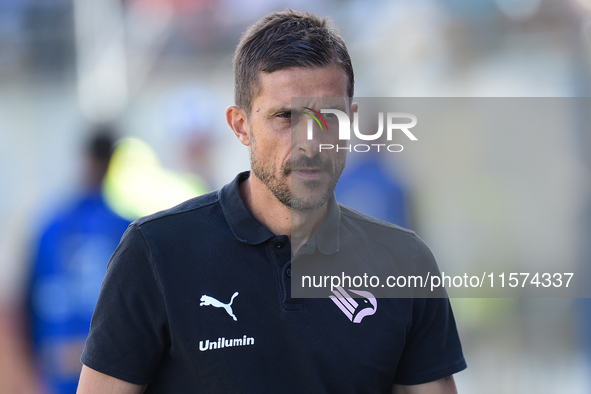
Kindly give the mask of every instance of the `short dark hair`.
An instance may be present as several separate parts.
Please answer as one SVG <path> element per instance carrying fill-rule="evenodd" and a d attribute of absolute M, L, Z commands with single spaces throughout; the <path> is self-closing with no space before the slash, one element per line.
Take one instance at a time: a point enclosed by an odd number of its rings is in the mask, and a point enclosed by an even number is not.
<path fill-rule="evenodd" d="M 353 98 L 354 86 L 354 74 L 350 57 L 345 44 L 338 31 L 332 25 L 332 21 L 327 18 L 320 18 L 307 12 L 299 12 L 288 9 L 285 11 L 272 13 L 262 18 L 245 32 L 237 47 L 233 62 L 235 75 L 235 104 L 250 113 L 253 98 L 258 94 L 259 84 L 259 73 L 264 71 L 268 73 L 292 67 L 311 68 L 328 66 L 336 64 L 342 67 L 348 78 L 348 96 Z"/>

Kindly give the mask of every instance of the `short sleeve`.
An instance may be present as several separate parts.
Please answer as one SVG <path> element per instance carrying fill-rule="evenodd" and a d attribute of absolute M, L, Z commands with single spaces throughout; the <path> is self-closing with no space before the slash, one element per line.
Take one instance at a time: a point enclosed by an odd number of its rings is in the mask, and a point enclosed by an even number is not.
<path fill-rule="evenodd" d="M 427 383 L 446 377 L 465 369 L 467 366 L 464 358 L 458 333 L 449 298 L 414 298 L 413 302 L 412 321 L 407 334 L 405 346 L 396 371 L 395 384 L 412 385 Z M 439 272 L 433 256 L 429 249 L 422 240 L 418 239 L 418 264 Z"/>
<path fill-rule="evenodd" d="M 92 320 L 90 332 L 81 359 L 83 364 L 92 369 L 124 381 L 136 384 L 145 384 L 150 383 L 165 350 L 170 345 L 165 304 L 148 246 L 140 230 L 133 223 L 128 228 L 110 260 Z"/>

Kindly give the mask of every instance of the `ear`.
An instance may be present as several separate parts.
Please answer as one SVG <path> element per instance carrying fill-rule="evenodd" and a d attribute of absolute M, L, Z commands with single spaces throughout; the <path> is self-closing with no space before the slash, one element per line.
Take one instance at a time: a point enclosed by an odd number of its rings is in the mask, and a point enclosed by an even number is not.
<path fill-rule="evenodd" d="M 356 114 L 358 111 L 358 103 L 354 102 L 351 104 L 350 111 L 350 121 L 352 124 L 353 120 L 353 114 Z"/>
<path fill-rule="evenodd" d="M 226 110 L 226 120 L 228 124 L 242 144 L 246 146 L 250 146 L 250 132 L 247 118 L 246 113 L 242 108 L 235 106 L 229 106 Z"/>

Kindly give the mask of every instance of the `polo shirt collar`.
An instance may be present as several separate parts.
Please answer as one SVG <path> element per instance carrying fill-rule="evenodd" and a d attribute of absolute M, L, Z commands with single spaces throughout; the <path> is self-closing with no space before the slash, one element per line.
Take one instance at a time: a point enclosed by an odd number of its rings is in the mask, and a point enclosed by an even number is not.
<path fill-rule="evenodd" d="M 224 186 L 219 192 L 219 196 L 220 204 L 226 220 L 230 228 L 234 235 L 239 241 L 254 245 L 262 243 L 276 236 L 271 232 L 252 216 L 246 207 L 239 191 L 239 184 L 250 176 L 250 172 L 246 171 L 241 173 L 230 183 Z M 315 247 L 323 254 L 332 254 L 339 251 L 339 241 L 341 218 L 341 212 L 333 193 L 333 195 L 328 202 L 328 209 L 326 219 L 316 234 L 307 242 L 310 246 Z"/>
<path fill-rule="evenodd" d="M 239 241 L 254 245 L 262 243 L 276 236 L 271 232 L 252 216 L 246 207 L 239 191 L 239 184 L 250 176 L 250 172 L 246 171 L 241 173 L 230 183 L 224 186 L 219 192 L 219 196 L 220 204 L 226 220 L 230 228 L 234 235 Z"/>

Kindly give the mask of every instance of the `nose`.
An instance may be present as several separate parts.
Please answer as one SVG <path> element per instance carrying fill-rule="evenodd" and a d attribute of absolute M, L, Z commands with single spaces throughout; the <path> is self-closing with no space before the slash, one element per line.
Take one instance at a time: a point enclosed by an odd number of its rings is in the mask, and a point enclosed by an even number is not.
<path fill-rule="evenodd" d="M 301 122 L 305 123 L 305 127 L 294 127 L 292 130 L 292 151 L 297 155 L 305 155 L 309 157 L 313 157 L 319 152 L 320 140 L 319 136 L 321 132 L 320 128 L 314 123 L 312 119 L 307 119 L 307 122 Z"/>

